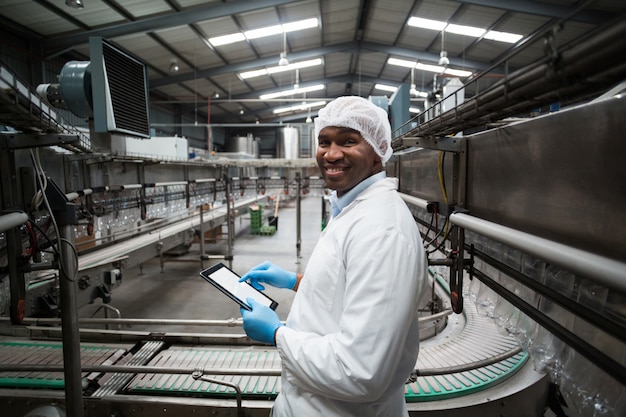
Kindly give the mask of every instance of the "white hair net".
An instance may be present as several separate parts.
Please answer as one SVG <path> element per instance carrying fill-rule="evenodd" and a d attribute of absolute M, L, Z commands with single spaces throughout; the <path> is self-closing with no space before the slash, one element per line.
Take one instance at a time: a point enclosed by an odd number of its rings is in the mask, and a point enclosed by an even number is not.
<path fill-rule="evenodd" d="M 317 138 L 322 129 L 329 126 L 350 128 L 358 131 L 380 157 L 383 165 L 389 160 L 393 152 L 391 145 L 391 129 L 386 111 L 376 105 L 370 101 L 361 97 L 355 96 L 343 96 L 332 101 L 318 112 L 318 116 L 315 120 L 315 137 Z"/>

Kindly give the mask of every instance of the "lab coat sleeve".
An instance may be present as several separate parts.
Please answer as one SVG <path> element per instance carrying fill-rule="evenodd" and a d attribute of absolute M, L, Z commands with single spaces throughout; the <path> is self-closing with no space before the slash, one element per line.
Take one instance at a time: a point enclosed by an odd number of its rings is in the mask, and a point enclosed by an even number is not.
<path fill-rule="evenodd" d="M 425 266 L 420 257 L 424 252 L 395 228 L 391 227 L 380 231 L 369 231 L 347 240 L 342 257 L 346 260 L 346 288 L 343 303 L 344 307 L 337 332 L 322 336 L 281 328 L 277 335 L 277 344 L 291 383 L 309 391 L 337 400 L 376 401 L 396 376 L 398 363 L 406 346 L 407 335 L 417 313 L 420 282 L 424 277 L 418 271 Z"/>

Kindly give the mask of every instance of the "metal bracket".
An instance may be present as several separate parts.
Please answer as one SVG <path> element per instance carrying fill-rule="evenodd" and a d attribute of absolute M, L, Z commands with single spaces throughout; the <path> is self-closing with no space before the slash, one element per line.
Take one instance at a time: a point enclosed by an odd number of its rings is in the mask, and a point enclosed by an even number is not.
<path fill-rule="evenodd" d="M 403 137 L 393 142 L 394 150 L 404 149 L 412 147 L 419 147 L 429 149 L 460 153 L 465 149 L 463 147 L 466 140 L 464 137 L 441 137 L 429 136 L 427 137 Z"/>

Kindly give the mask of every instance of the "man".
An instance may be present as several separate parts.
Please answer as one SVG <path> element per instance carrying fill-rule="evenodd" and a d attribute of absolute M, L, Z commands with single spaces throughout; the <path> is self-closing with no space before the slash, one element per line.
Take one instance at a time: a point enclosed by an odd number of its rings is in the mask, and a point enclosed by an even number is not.
<path fill-rule="evenodd" d="M 242 309 L 243 327 L 250 338 L 276 346 L 282 361 L 281 391 L 275 402 L 272 416 L 407 416 L 403 385 L 415 365 L 418 352 L 418 302 L 426 277 L 426 260 L 420 236 L 412 215 L 397 193 L 397 179 L 385 178 L 384 165 L 391 156 L 391 131 L 386 112 L 367 100 L 359 97 L 339 97 L 321 110 L 315 121 L 315 133 L 319 140 L 316 159 L 328 187 L 334 191 L 331 196 L 332 217 L 312 253 L 304 274 L 288 272 L 268 262 L 255 267 L 241 278 L 262 290 L 262 283 L 297 291 L 285 326 L 274 311 L 251 300 L 252 311 Z"/>

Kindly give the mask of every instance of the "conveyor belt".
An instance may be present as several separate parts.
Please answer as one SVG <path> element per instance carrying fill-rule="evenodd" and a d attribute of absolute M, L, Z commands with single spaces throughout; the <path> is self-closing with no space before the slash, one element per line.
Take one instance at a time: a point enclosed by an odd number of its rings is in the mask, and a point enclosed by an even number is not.
<path fill-rule="evenodd" d="M 418 372 L 423 373 L 405 387 L 406 402 L 432 401 L 461 396 L 488 388 L 503 381 L 517 372 L 527 359 L 527 354 L 520 351 L 515 339 L 500 334 L 491 319 L 479 316 L 470 304 L 455 326 L 459 328 L 454 337 L 442 337 L 443 343 L 432 343 L 420 350 L 417 366 Z M 209 347 L 172 347 L 159 353 L 148 365 L 162 367 L 204 369 L 260 369 L 271 371 L 280 370 L 280 359 L 276 349 L 252 347 L 231 348 Z M 128 394 L 215 397 L 235 397 L 234 390 L 223 385 L 197 380 L 190 375 L 175 374 L 171 375 L 142 374 L 135 377 L 127 387 Z M 238 385 L 244 398 L 255 399 L 274 399 L 280 390 L 280 378 L 273 376 L 231 376 L 205 375 L 209 378 L 221 380 Z"/>
<path fill-rule="evenodd" d="M 61 342 L 12 341 L 0 341 L 0 363 L 10 365 L 8 364 L 51 365 L 63 365 L 63 351 Z M 2 372 L 0 376 L 0 387 L 7 388 L 31 388 L 64 389 L 63 372 Z M 123 346 L 106 346 L 98 344 L 81 344 L 81 364 L 86 365 L 100 365 L 117 362 L 128 350 L 133 345 Z M 89 373 L 83 373 L 82 377 L 87 378 Z"/>
<path fill-rule="evenodd" d="M 135 395 L 180 397 L 185 396 L 208 398 L 235 398 L 235 391 L 228 386 L 192 377 L 191 370 L 248 370 L 231 375 L 205 374 L 206 379 L 222 381 L 239 386 L 244 399 L 273 399 L 280 391 L 280 377 L 276 376 L 280 368 L 280 358 L 275 348 L 254 346 L 167 346 L 162 342 L 142 342 L 136 346 L 106 346 L 98 344 L 81 344 L 81 365 L 108 365 L 176 369 L 171 373 L 117 373 L 82 375 L 85 380 L 95 380 L 99 387 L 91 396 Z M 527 360 L 527 354 L 521 351 L 514 338 L 500 334 L 492 319 L 478 315 L 474 306 L 468 303 L 463 314 L 451 316 L 445 330 L 440 334 L 422 343 L 416 367 L 416 373 L 405 387 L 406 402 L 435 401 L 463 396 L 495 386 L 516 373 Z M 0 345 L 0 364 L 62 365 L 62 347 L 60 342 L 2 341 Z M 63 389 L 63 374 L 60 372 L 0 373 L 0 387 Z M 190 369 L 188 373 L 179 370 Z"/>

